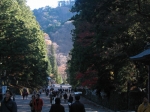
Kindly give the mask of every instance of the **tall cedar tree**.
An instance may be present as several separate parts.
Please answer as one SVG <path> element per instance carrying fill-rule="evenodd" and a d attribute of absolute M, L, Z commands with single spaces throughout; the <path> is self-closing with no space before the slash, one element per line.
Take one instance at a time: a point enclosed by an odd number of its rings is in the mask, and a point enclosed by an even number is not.
<path fill-rule="evenodd" d="M 26 5 L 26 4 L 25 0 L 11 0 L 9 1 L 5 0 L 1 0 L 0 3 L 1 3 L 0 8 L 1 12 L 0 13 L 0 22 L 1 26 L 0 31 L 0 51 L 1 49 L 0 57 L 1 65 L 2 79 L 8 84 L 17 84 L 29 86 L 31 83 L 36 86 L 46 84 L 46 79 L 47 77 L 50 73 L 51 72 L 49 68 L 50 66 L 45 47 L 45 45 L 42 31 L 41 31 L 39 26 L 35 19 L 35 18 L 30 10 Z"/>
<path fill-rule="evenodd" d="M 150 3 L 149 1 L 142 1 L 138 0 L 136 1 L 132 1 L 100 0 L 102 1 L 96 0 L 77 0 L 74 6 L 71 11 L 78 13 L 71 19 L 74 20 L 75 29 L 73 32 L 73 37 L 74 47 L 71 53 L 71 60 L 68 61 L 69 65 L 69 71 L 71 84 L 75 85 L 81 85 L 91 87 L 95 87 L 109 91 L 114 90 L 123 91 L 127 91 L 127 83 L 130 82 L 130 87 L 136 86 L 145 87 L 145 82 L 142 77 L 146 77 L 146 72 L 144 64 L 136 65 L 129 59 L 129 57 L 138 53 L 142 51 L 145 45 L 149 41 L 147 37 L 149 37 L 149 16 L 148 12 Z M 138 75 L 137 75 L 140 70 L 142 72 Z M 75 79 L 79 79 L 76 82 Z M 97 81 L 97 84 L 94 83 Z"/>

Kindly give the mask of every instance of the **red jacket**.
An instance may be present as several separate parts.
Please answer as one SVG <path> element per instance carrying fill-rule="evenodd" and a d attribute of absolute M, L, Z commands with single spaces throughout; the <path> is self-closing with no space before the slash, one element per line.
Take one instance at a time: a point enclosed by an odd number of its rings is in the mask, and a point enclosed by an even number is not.
<path fill-rule="evenodd" d="M 34 109 L 37 111 L 41 111 L 42 109 L 43 104 L 43 100 L 41 99 L 37 99 L 39 100 L 35 99 L 33 102 L 34 106 Z"/>

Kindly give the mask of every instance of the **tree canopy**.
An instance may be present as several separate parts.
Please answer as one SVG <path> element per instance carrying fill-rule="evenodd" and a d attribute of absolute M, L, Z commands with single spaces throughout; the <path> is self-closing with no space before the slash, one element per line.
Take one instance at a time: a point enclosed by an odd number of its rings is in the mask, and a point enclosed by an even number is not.
<path fill-rule="evenodd" d="M 3 84 L 15 84 L 19 83 L 21 85 L 25 85 L 29 86 L 31 83 L 36 86 L 39 85 L 43 85 L 47 83 L 46 80 L 48 75 L 50 75 L 51 71 L 51 67 L 50 62 L 47 55 L 43 32 L 40 29 L 40 27 L 35 18 L 33 15 L 32 11 L 30 9 L 26 4 L 25 0 L 1 0 L 0 3 L 0 11 L 1 9 L 0 16 L 0 27 L 1 25 L 0 32 L 0 56 L 1 68 L 0 70 L 1 74 L 1 78 L 3 82 Z"/>
<path fill-rule="evenodd" d="M 72 7 L 71 11 L 77 14 L 70 19 L 74 21 L 73 23 L 75 27 L 72 33 L 73 38 L 72 39 L 74 43 L 73 48 L 70 54 L 70 60 L 68 60 L 68 69 L 70 78 L 69 79 L 70 83 L 75 86 L 86 86 L 90 88 L 96 88 L 103 89 L 109 91 L 114 90 L 124 92 L 122 91 L 127 91 L 127 84 L 130 83 L 130 87 L 136 86 L 141 88 L 146 87 L 147 73 L 146 68 L 144 64 L 135 63 L 129 59 L 129 57 L 137 54 L 143 50 L 146 43 L 150 41 L 149 38 L 149 31 L 150 29 L 149 24 L 150 24 L 149 20 L 150 0 L 145 1 L 139 0 L 134 1 L 130 0 L 126 1 L 114 0 L 76 0 L 76 4 Z"/>

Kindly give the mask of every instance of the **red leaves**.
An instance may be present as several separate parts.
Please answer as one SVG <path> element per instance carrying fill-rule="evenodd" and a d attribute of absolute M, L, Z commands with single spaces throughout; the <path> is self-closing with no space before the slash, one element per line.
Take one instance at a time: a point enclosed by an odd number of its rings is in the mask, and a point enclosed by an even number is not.
<path fill-rule="evenodd" d="M 80 39 L 84 39 L 86 37 L 92 37 L 96 34 L 93 32 L 85 31 L 83 32 L 78 34 L 78 37 L 80 37 Z"/>
<path fill-rule="evenodd" d="M 76 79 L 78 80 L 82 78 L 82 77 L 85 75 L 79 72 L 76 74 Z"/>
<path fill-rule="evenodd" d="M 93 77 L 93 78 L 85 80 L 85 81 L 81 83 L 83 85 L 81 86 L 86 86 L 90 88 L 91 87 L 97 83 L 98 78 L 97 77 Z"/>
<path fill-rule="evenodd" d="M 76 79 L 79 80 L 80 80 L 80 84 L 83 86 L 91 87 L 96 84 L 98 79 L 97 74 L 98 73 L 94 68 L 93 70 L 94 66 L 93 64 L 92 66 L 87 69 L 84 73 L 78 72 L 76 75 Z"/>
<path fill-rule="evenodd" d="M 77 29 L 78 29 L 77 37 L 79 38 L 76 38 L 76 43 L 77 41 L 80 45 L 85 47 L 90 46 L 93 41 L 93 37 L 95 36 L 95 32 L 91 31 L 91 30 L 93 26 L 93 25 L 85 21 L 81 23 L 80 23 Z"/>

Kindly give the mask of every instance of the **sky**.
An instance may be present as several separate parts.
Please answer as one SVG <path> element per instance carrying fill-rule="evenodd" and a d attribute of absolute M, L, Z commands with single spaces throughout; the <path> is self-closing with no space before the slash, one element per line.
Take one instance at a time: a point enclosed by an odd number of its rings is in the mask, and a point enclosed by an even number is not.
<path fill-rule="evenodd" d="M 41 7 L 49 6 L 54 8 L 57 7 L 58 3 L 58 1 L 61 1 L 59 0 L 27 0 L 27 4 L 31 9 L 31 10 L 40 8 Z"/>

